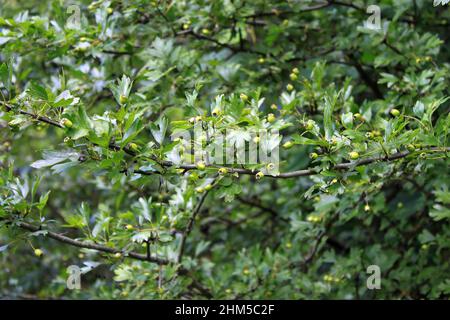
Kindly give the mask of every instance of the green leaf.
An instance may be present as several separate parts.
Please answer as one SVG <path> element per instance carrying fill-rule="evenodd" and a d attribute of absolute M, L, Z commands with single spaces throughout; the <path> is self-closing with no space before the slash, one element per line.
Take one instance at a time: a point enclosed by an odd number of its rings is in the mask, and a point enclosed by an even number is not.
<path fill-rule="evenodd" d="M 35 82 L 31 82 L 28 88 L 28 94 L 33 97 L 39 99 L 47 101 L 48 99 L 48 95 L 46 89 L 37 83 Z"/>

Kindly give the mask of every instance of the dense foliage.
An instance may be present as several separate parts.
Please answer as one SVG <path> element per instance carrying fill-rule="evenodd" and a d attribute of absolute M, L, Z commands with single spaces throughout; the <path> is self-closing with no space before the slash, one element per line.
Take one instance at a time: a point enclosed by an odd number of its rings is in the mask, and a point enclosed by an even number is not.
<path fill-rule="evenodd" d="M 75 1 L 0 0 L 0 296 L 24 298 L 155 299 L 183 298 L 370 299 L 374 298 L 419 299 L 449 298 L 450 294 L 450 204 L 448 151 L 450 54 L 448 6 L 424 0 L 376 1 L 381 9 L 381 30 L 365 29 L 370 1 L 301 1 L 233 0 L 151 1 L 143 0 Z M 192 163 L 177 157 L 189 141 L 169 138 L 175 133 L 193 129 L 197 124 L 209 131 L 201 143 L 213 144 L 218 134 L 226 130 L 240 136 L 243 130 L 279 130 L 281 138 L 279 171 L 271 163 L 218 165 L 202 161 Z M 66 284 L 69 265 L 82 266 L 81 290 L 70 290 Z M 376 264 L 381 270 L 381 290 L 368 290 L 366 268 Z"/>

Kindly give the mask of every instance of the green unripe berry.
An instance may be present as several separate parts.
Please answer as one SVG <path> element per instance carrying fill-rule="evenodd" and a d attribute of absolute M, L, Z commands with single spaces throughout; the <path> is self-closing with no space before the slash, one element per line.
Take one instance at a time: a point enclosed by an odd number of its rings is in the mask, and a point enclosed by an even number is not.
<path fill-rule="evenodd" d="M 128 97 L 124 95 L 120 95 L 119 100 L 120 104 L 122 104 L 122 105 L 127 103 L 128 99 Z"/>
<path fill-rule="evenodd" d="M 390 112 L 392 116 L 396 117 L 400 115 L 400 111 L 397 109 L 392 109 Z"/>
<path fill-rule="evenodd" d="M 248 100 L 248 96 L 243 93 L 240 94 L 240 98 L 243 102 L 247 102 Z"/>
<path fill-rule="evenodd" d="M 312 160 L 314 160 L 318 158 L 319 156 L 317 153 L 313 152 L 314 153 L 310 153 L 310 155 L 309 155 Z"/>
<path fill-rule="evenodd" d="M 293 73 L 290 74 L 290 78 L 292 81 L 296 81 L 298 78 L 297 74 Z"/>
<path fill-rule="evenodd" d="M 265 175 L 261 172 L 258 172 L 255 176 L 256 179 L 259 180 L 263 178 L 264 176 Z"/>
<path fill-rule="evenodd" d="M 292 148 L 293 144 L 294 145 L 292 141 L 287 141 L 287 142 L 283 144 L 283 148 L 288 149 Z"/>
<path fill-rule="evenodd" d="M 194 190 L 198 193 L 203 193 L 205 191 L 204 188 L 200 187 L 198 187 Z"/>
<path fill-rule="evenodd" d="M 212 115 L 215 117 L 219 116 L 221 113 L 221 112 L 220 108 L 216 107 L 212 112 Z"/>
<path fill-rule="evenodd" d="M 44 253 L 41 249 L 35 249 L 34 252 L 34 254 L 38 257 L 42 256 Z"/>
<path fill-rule="evenodd" d="M 353 160 L 355 160 L 359 158 L 359 153 L 355 151 L 353 151 L 349 153 L 349 157 Z"/>
<path fill-rule="evenodd" d="M 275 115 L 272 113 L 270 113 L 269 115 L 268 113 L 267 120 L 269 123 L 273 123 L 276 119 Z"/>
<path fill-rule="evenodd" d="M 288 84 L 286 87 L 287 91 L 292 91 L 294 88 L 292 84 Z"/>
<path fill-rule="evenodd" d="M 205 163 L 202 161 L 198 161 L 196 165 L 197 169 L 202 170 L 204 170 L 206 167 Z"/>
<path fill-rule="evenodd" d="M 71 128 L 73 125 L 72 121 L 66 118 L 63 118 L 61 121 L 61 125 L 67 128 Z"/>

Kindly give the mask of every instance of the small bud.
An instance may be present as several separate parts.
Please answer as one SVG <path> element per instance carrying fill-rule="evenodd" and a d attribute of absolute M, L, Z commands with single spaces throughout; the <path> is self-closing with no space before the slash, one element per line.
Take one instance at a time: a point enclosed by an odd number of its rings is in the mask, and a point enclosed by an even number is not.
<path fill-rule="evenodd" d="M 188 177 L 189 180 L 194 182 L 194 181 L 198 180 L 199 177 L 197 173 L 195 172 L 191 172 Z"/>
<path fill-rule="evenodd" d="M 294 88 L 292 84 L 288 84 L 286 87 L 287 91 L 292 91 Z"/>
<path fill-rule="evenodd" d="M 41 249 L 35 249 L 34 252 L 34 254 L 38 257 L 42 256 L 44 253 Z"/>
<path fill-rule="evenodd" d="M 64 141 L 64 143 L 71 147 L 72 147 L 74 143 L 73 144 L 73 140 L 69 137 L 65 137 L 63 141 Z"/>
<path fill-rule="evenodd" d="M 251 113 L 251 109 L 249 108 L 244 108 L 242 111 L 242 115 L 245 115 L 243 116 L 248 115 Z"/>
<path fill-rule="evenodd" d="M 130 150 L 134 151 L 138 151 L 138 145 L 135 143 L 129 143 L 129 146 Z"/>
<path fill-rule="evenodd" d="M 364 208 L 364 211 L 368 212 L 369 210 L 370 212 L 370 208 L 369 204 L 366 204 Z"/>
<path fill-rule="evenodd" d="M 125 229 L 128 230 L 133 230 L 134 229 L 133 225 L 129 224 L 125 226 Z"/>
<path fill-rule="evenodd" d="M 267 120 L 269 123 L 273 123 L 276 119 L 275 115 L 272 113 L 270 113 L 269 115 L 268 113 Z"/>
<path fill-rule="evenodd" d="M 331 145 L 337 145 L 338 141 L 336 137 L 334 136 L 333 136 L 330 141 Z"/>
<path fill-rule="evenodd" d="M 309 131 L 313 129 L 314 127 L 314 121 L 312 120 L 308 120 L 305 125 L 305 129 Z"/>

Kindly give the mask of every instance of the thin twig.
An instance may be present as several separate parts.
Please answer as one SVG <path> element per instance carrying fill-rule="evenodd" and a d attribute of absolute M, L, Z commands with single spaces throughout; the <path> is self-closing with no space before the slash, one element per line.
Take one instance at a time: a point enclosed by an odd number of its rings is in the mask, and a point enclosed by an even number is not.
<path fill-rule="evenodd" d="M 190 217 L 187 225 L 185 230 L 181 236 L 181 240 L 180 247 L 177 259 L 177 263 L 181 263 L 182 258 L 184 253 L 186 242 L 186 240 L 192 230 L 195 219 L 200 211 L 205 200 L 210 190 L 206 190 L 202 195 L 199 200 Z"/>

